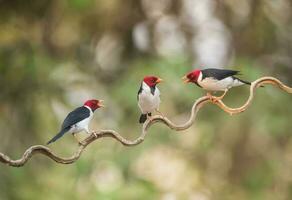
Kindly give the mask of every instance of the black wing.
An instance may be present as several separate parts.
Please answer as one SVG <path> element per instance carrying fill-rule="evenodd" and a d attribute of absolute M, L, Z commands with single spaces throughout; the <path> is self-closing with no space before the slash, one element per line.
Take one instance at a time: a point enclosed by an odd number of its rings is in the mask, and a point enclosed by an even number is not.
<path fill-rule="evenodd" d="M 214 68 L 211 68 L 202 70 L 201 71 L 203 75 L 202 79 L 209 77 L 213 77 L 217 79 L 217 80 L 221 80 L 228 77 L 236 75 L 240 74 L 238 73 L 240 72 L 235 70 L 219 69 Z"/>
<path fill-rule="evenodd" d="M 83 106 L 77 108 L 68 114 L 64 121 L 62 125 L 62 130 L 67 128 L 70 127 L 78 122 L 79 122 L 86 118 L 90 116 L 90 112 L 89 109 Z"/>
<path fill-rule="evenodd" d="M 155 94 L 156 86 L 152 86 L 151 88 L 150 86 L 151 94 L 154 95 Z"/>
<path fill-rule="evenodd" d="M 137 100 L 139 100 L 139 95 L 142 91 L 142 82 L 141 85 L 138 91 L 137 96 Z"/>
<path fill-rule="evenodd" d="M 150 87 L 151 94 L 154 95 L 156 88 L 156 86 L 151 86 L 153 87 Z M 139 95 L 142 91 L 143 90 L 142 87 L 142 82 L 137 95 L 137 100 L 139 100 Z"/>

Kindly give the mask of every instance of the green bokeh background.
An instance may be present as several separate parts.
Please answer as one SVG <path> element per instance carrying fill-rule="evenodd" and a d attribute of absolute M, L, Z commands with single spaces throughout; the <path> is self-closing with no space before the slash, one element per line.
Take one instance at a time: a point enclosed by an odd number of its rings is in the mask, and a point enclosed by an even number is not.
<path fill-rule="evenodd" d="M 137 123 L 140 113 L 137 104 L 136 96 L 143 75 L 154 74 L 166 80 L 159 86 L 162 101 L 160 111 L 176 123 L 183 123 L 188 119 L 192 105 L 196 99 L 205 93 L 193 84 L 183 85 L 180 77 L 194 68 L 197 58 L 188 47 L 184 52 L 164 56 L 157 49 L 158 39 L 153 38 L 155 22 L 160 18 L 152 19 L 145 10 L 145 1 L 129 0 L 109 0 L 35 1 L 9 1 L 1 0 L 0 8 L 0 151 L 17 160 L 30 145 L 44 144 L 55 134 L 67 113 L 89 98 L 104 99 L 107 107 L 97 111 L 90 126 L 91 130 L 104 129 L 112 129 L 129 139 L 138 138 L 142 127 Z M 239 115 L 230 116 L 217 107 L 210 104 L 200 110 L 194 125 L 185 131 L 177 133 L 160 124 L 153 125 L 143 144 L 129 148 L 110 138 L 103 138 L 90 145 L 78 161 L 70 165 L 60 165 L 41 155 L 34 156 L 23 168 L 13 168 L 0 163 L 0 200 L 60 199 L 141 200 L 158 199 L 165 200 L 182 199 L 197 200 L 230 199 L 273 200 L 292 199 L 292 96 L 271 86 L 267 86 L 257 90 L 254 101 L 247 111 Z M 251 81 L 263 76 L 273 76 L 292 86 L 292 33 L 291 1 L 285 0 L 269 2 L 260 0 L 247 2 L 223 0 L 215 2 L 214 17 L 222 22 L 230 34 L 230 51 L 225 67 L 242 71 L 242 79 Z M 139 50 L 133 39 L 134 26 L 141 21 L 148 23 L 151 34 L 150 47 L 146 50 Z M 62 139 L 50 146 L 59 156 L 71 156 L 78 146 L 72 135 L 65 135 Z M 242 105 L 248 97 L 249 91 L 248 87 L 240 87 L 229 91 L 223 101 L 228 105 L 234 107 Z M 171 16 L 179 21 L 184 1 L 161 1 L 163 5 L 170 5 L 161 13 Z M 181 23 L 180 29 L 185 35 L 187 43 L 191 44 L 190 33 L 187 24 Z M 156 1 L 149 1 L 154 11 Z M 86 134 L 80 134 L 80 138 L 85 138 Z M 246 11 L 247 15 L 240 16 Z"/>

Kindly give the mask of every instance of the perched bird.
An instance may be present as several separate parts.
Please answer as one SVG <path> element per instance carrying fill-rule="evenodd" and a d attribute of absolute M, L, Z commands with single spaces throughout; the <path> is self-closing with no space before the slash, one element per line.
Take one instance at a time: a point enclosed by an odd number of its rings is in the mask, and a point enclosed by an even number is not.
<path fill-rule="evenodd" d="M 185 83 L 191 82 L 204 89 L 205 90 L 207 90 L 207 95 L 212 98 L 211 99 L 215 101 L 217 100 L 221 100 L 225 95 L 228 90 L 233 87 L 240 86 L 245 84 L 250 85 L 251 83 L 247 81 L 239 79 L 240 78 L 235 77 L 235 75 L 239 75 L 239 71 L 223 69 L 208 68 L 210 69 L 196 70 L 194 70 L 189 73 L 182 78 L 183 79 Z M 209 93 L 215 91 L 224 91 L 223 95 L 219 97 L 217 97 L 213 96 Z"/>
<path fill-rule="evenodd" d="M 105 107 L 102 104 L 103 100 L 97 100 L 93 99 L 91 100 L 87 100 L 84 104 L 83 106 L 77 108 L 68 114 L 64 121 L 58 134 L 51 139 L 47 144 L 54 142 L 64 135 L 66 132 L 71 133 L 72 133 L 75 138 L 75 134 L 81 132 L 81 131 L 85 131 L 89 134 L 89 130 L 88 126 L 93 116 L 93 112 L 97 109 L 101 107 Z"/>
<path fill-rule="evenodd" d="M 147 119 L 147 114 L 150 118 L 153 111 L 156 111 L 160 113 L 158 109 L 159 109 L 160 99 L 160 92 L 156 85 L 162 81 L 162 79 L 158 77 L 154 76 L 145 76 L 142 82 L 139 90 L 137 95 L 138 105 L 142 113 L 139 120 L 139 123 L 144 123 Z"/>

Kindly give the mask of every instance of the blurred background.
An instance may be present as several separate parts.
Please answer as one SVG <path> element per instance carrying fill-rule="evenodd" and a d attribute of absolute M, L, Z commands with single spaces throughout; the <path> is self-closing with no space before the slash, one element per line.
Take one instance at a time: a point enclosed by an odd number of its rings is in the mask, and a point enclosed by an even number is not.
<path fill-rule="evenodd" d="M 189 118 L 191 106 L 204 92 L 193 84 L 183 85 L 180 77 L 194 68 L 217 67 L 243 71 L 241 78 L 252 81 L 262 76 L 273 76 L 292 86 L 292 2 L 288 0 L 265 1 L 261 0 L 57 0 L 44 0 L 14 1 L 0 0 L 0 151 L 17 160 L 30 145 L 44 144 L 57 133 L 64 118 L 70 110 L 81 105 L 88 98 L 104 99 L 107 107 L 97 111 L 90 126 L 91 130 L 114 129 L 127 139 L 136 139 L 140 134 L 141 127 L 138 123 L 140 112 L 137 106 L 136 97 L 143 75 L 156 74 L 166 81 L 159 86 L 161 92 L 161 112 L 176 123 L 183 123 Z M 101 139 L 90 145 L 76 163 L 69 165 L 60 165 L 43 156 L 34 156 L 23 168 L 11 168 L 0 163 L 0 200 L 60 199 L 139 200 L 157 199 L 162 200 L 247 200 L 281 200 L 292 199 L 292 96 L 271 86 L 257 89 L 256 98 L 246 112 L 231 117 L 214 105 L 208 105 L 199 112 L 195 125 L 179 134 L 158 123 L 151 127 L 145 141 L 136 147 L 125 147 L 110 138 Z M 70 156 L 79 146 L 70 134 L 50 146 L 59 156 Z M 249 93 L 248 86 L 230 90 L 224 100 L 227 105 L 235 107 L 245 102 Z M 80 138 L 85 138 L 86 134 L 79 134 Z"/>

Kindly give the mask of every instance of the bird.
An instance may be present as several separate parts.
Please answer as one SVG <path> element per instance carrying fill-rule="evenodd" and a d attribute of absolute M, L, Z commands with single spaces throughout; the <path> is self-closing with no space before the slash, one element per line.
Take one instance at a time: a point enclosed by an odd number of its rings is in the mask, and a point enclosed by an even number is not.
<path fill-rule="evenodd" d="M 207 96 L 211 98 L 211 100 L 216 102 L 217 101 L 223 99 L 227 92 L 230 88 L 239 86 L 244 85 L 250 85 L 251 83 L 247 81 L 240 79 L 234 76 L 239 75 L 240 75 L 240 71 L 235 70 L 225 69 L 208 68 L 206 69 L 196 69 L 190 72 L 183 77 L 182 78 L 185 83 L 187 83 L 191 82 L 202 88 L 207 91 Z M 218 96 L 212 96 L 210 92 L 216 92 L 218 91 L 222 91 L 224 92 L 221 96 L 217 97 Z"/>
<path fill-rule="evenodd" d="M 156 85 L 162 81 L 162 79 L 156 76 L 145 76 L 142 82 L 137 95 L 138 105 L 142 113 L 139 119 L 139 123 L 144 123 L 147 119 L 147 117 L 151 117 L 153 111 L 155 111 L 161 114 L 162 115 L 160 111 L 159 112 L 160 98 L 160 92 Z"/>
<path fill-rule="evenodd" d="M 75 138 L 75 133 L 78 133 L 82 131 L 87 131 L 85 132 L 90 133 L 88 126 L 93 116 L 94 111 L 99 108 L 105 106 L 102 104 L 103 100 L 100 100 L 92 99 L 86 101 L 83 106 L 77 108 L 68 114 L 64 121 L 63 122 L 60 130 L 52 139 L 47 142 L 47 145 L 54 142 L 60 138 L 66 133 L 72 133 Z M 82 144 L 79 142 L 78 140 L 79 144 Z"/>

